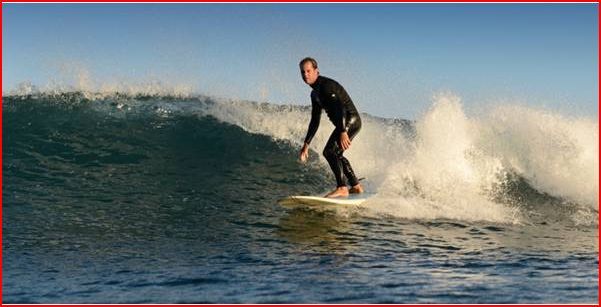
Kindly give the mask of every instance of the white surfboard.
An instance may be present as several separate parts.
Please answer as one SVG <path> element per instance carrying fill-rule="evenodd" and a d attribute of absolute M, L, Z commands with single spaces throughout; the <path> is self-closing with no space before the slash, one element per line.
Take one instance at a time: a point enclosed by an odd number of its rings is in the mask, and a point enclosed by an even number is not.
<path fill-rule="evenodd" d="M 297 207 L 315 207 L 328 208 L 349 207 L 353 207 L 358 206 L 365 202 L 369 197 L 371 195 L 365 194 L 355 194 L 345 198 L 329 198 L 314 196 L 289 196 L 285 198 L 279 200 L 278 203 L 283 206 L 292 208 Z"/>

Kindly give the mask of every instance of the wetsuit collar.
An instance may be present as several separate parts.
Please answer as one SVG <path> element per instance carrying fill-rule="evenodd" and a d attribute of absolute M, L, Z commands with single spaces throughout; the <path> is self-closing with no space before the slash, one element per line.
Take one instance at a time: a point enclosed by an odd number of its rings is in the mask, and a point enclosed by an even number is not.
<path fill-rule="evenodd" d="M 317 89 L 321 83 L 323 79 L 324 78 L 320 75 L 319 75 L 316 80 L 312 85 L 310 85 L 313 89 Z"/>

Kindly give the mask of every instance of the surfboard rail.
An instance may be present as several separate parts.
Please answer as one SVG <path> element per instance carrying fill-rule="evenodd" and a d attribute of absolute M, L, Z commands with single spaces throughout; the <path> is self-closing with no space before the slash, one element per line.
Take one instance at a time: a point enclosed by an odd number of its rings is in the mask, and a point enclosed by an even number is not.
<path fill-rule="evenodd" d="M 360 194 L 362 195 L 353 195 L 346 198 L 328 198 L 316 196 L 310 196 L 298 195 L 290 196 L 283 198 L 278 201 L 279 204 L 286 207 L 310 206 L 325 207 L 354 206 L 358 206 L 365 202 L 369 197 L 366 195 Z"/>

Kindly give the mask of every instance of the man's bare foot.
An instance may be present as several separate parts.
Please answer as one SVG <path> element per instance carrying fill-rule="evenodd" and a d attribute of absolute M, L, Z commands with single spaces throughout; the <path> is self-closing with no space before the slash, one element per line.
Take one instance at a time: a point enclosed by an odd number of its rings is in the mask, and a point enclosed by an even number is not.
<path fill-rule="evenodd" d="M 349 190 L 349 193 L 354 194 L 359 194 L 364 192 L 364 190 L 360 184 L 358 184 L 354 186 Z"/>
<path fill-rule="evenodd" d="M 324 197 L 329 198 L 333 198 L 344 197 L 348 197 L 349 193 L 349 189 L 346 187 L 338 187 L 333 191 L 329 193 Z"/>

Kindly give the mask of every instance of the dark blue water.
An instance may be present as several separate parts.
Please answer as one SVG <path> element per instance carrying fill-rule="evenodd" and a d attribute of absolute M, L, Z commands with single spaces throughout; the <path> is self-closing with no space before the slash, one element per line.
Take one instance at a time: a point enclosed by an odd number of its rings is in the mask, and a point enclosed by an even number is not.
<path fill-rule="evenodd" d="M 248 133 L 240 127 L 197 112 L 166 112 L 178 105 L 197 106 L 199 110 L 211 108 L 216 102 L 200 99 L 181 100 L 173 97 L 114 97 L 89 101 L 77 94 L 36 97 L 3 97 L 3 303 L 598 303 L 598 222 L 576 223 L 571 215 L 574 209 L 563 201 L 524 187 L 509 193 L 531 198 L 522 204 L 528 218 L 517 224 L 449 219 L 411 219 L 372 212 L 367 208 L 344 212 L 289 210 L 276 204 L 278 199 L 291 194 L 321 194 L 333 177 L 321 167 L 300 165 L 296 160 L 297 147 L 264 135 Z M 549 203 L 545 210 L 537 210 L 535 202 Z"/>

